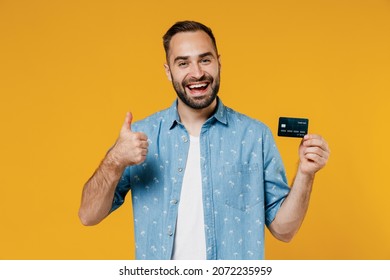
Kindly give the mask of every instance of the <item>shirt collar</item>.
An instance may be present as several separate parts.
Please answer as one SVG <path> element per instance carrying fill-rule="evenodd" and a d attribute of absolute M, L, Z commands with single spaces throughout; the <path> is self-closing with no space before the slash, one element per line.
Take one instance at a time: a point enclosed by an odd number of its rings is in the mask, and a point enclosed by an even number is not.
<path fill-rule="evenodd" d="M 219 97 L 217 97 L 217 107 L 215 113 L 205 122 L 207 123 L 214 120 L 218 121 L 223 124 L 226 125 L 228 124 L 227 115 L 227 109 L 224 105 Z M 170 129 L 174 128 L 177 124 L 180 124 L 180 119 L 177 108 L 177 98 L 173 103 L 169 109 L 168 120 L 170 125 L 169 128 Z"/>

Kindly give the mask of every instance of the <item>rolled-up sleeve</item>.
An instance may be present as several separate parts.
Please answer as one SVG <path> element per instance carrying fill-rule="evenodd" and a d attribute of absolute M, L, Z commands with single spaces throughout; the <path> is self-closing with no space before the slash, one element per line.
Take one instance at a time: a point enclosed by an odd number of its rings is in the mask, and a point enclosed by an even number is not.
<path fill-rule="evenodd" d="M 120 207 L 124 202 L 127 194 L 130 189 L 130 173 L 130 167 L 127 167 L 123 173 L 116 187 L 113 200 L 112 205 L 110 212 L 110 213 L 114 211 Z"/>
<path fill-rule="evenodd" d="M 264 140 L 263 144 L 264 168 L 264 177 L 265 199 L 265 217 L 266 225 L 269 226 L 275 218 L 276 215 L 281 205 L 290 191 L 287 181 L 285 169 L 279 152 L 277 148 L 273 137 L 271 131 L 267 129 L 263 138 Z"/>

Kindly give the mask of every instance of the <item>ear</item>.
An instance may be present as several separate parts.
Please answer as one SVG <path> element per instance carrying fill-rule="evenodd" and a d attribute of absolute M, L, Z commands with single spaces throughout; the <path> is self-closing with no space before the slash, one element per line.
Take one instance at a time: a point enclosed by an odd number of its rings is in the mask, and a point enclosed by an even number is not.
<path fill-rule="evenodd" d="M 221 67 L 221 55 L 218 55 L 218 62 L 220 69 Z"/>
<path fill-rule="evenodd" d="M 168 64 L 166 62 L 164 65 L 165 72 L 169 81 L 172 81 L 172 78 L 170 69 Z"/>

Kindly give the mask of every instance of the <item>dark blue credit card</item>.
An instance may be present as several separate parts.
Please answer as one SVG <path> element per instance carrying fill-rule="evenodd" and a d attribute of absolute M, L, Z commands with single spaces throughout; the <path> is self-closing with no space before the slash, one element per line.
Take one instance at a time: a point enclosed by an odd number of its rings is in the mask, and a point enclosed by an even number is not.
<path fill-rule="evenodd" d="M 278 136 L 303 138 L 308 132 L 308 126 L 309 120 L 305 118 L 280 117 L 279 120 L 278 132 Z"/>

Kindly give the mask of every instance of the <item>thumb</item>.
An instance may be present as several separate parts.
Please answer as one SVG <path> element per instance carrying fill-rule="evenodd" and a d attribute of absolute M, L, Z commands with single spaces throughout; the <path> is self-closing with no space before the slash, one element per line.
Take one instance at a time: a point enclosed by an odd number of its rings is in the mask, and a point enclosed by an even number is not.
<path fill-rule="evenodd" d="M 127 130 L 131 131 L 131 125 L 133 117 L 131 112 L 127 112 L 126 115 L 124 123 L 122 128 L 123 130 Z"/>

